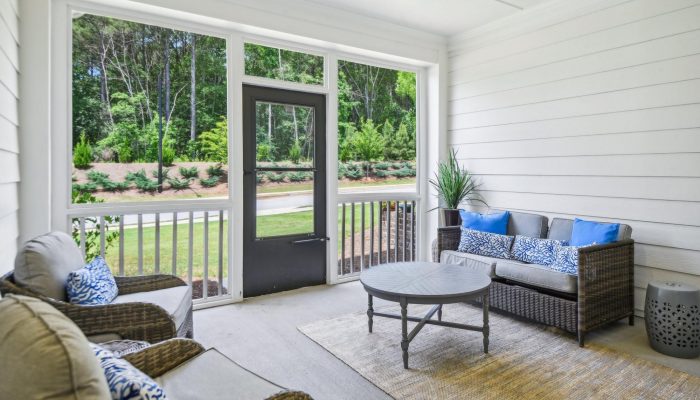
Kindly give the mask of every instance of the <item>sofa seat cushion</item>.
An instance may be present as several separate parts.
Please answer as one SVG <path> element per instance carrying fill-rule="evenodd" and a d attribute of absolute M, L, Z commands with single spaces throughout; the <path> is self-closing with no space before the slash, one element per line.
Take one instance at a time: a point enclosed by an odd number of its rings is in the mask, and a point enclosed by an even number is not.
<path fill-rule="evenodd" d="M 209 349 L 161 376 L 156 378 L 156 382 L 163 388 L 171 400 L 186 399 L 239 399 L 243 400 L 254 399 L 264 399 L 283 390 L 284 389 L 253 373 L 238 365 L 215 349 Z"/>
<path fill-rule="evenodd" d="M 577 276 L 555 271 L 549 267 L 536 264 L 529 264 L 511 260 L 497 260 L 495 271 L 496 276 L 513 281 L 565 293 L 577 293 Z"/>
<path fill-rule="evenodd" d="M 47 303 L 37 298 L 9 294 L 0 301 L 0 367 L 0 399 L 71 399 L 107 399 L 111 398 L 104 374 L 84 335 L 76 325 L 62 313 Z"/>
<path fill-rule="evenodd" d="M 175 321 L 176 327 L 180 327 L 187 317 L 187 315 L 192 306 L 192 294 L 191 287 L 187 285 L 145 292 L 141 292 L 123 295 L 118 295 L 111 304 L 139 302 L 155 304 L 164 309 Z"/>
<path fill-rule="evenodd" d="M 450 250 L 444 250 L 441 254 L 440 259 L 440 263 L 443 264 L 458 265 L 466 267 L 470 271 L 483 273 L 492 278 L 495 277 L 495 270 L 497 258 L 490 257 Z"/>
<path fill-rule="evenodd" d="M 14 278 L 16 283 L 39 294 L 62 301 L 66 301 L 66 290 L 65 286 L 69 273 L 84 267 L 85 263 L 80 250 L 70 236 L 62 232 L 53 232 L 35 238 L 25 243 L 16 255 L 15 262 Z"/>

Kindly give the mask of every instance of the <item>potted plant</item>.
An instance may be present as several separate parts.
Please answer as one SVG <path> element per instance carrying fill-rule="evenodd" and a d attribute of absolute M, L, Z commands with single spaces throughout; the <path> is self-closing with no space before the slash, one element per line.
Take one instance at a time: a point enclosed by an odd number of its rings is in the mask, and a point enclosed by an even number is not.
<path fill-rule="evenodd" d="M 456 157 L 457 152 L 452 148 L 448 160 L 439 163 L 434 179 L 430 179 L 429 182 L 436 190 L 441 204 L 441 210 L 445 227 L 446 226 L 460 225 L 459 206 L 463 201 L 475 201 L 486 205 L 477 191 L 479 185 L 475 181 L 472 175 L 464 168 L 460 167 Z"/>

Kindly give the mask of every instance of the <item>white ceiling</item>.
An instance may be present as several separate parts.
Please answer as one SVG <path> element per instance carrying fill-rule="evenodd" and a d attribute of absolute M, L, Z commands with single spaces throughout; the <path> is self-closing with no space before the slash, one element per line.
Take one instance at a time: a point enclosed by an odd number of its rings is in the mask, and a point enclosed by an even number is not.
<path fill-rule="evenodd" d="M 548 0 L 310 0 L 313 2 L 374 18 L 388 21 L 399 25 L 445 36 L 449 36 L 484 25 L 495 20 L 520 12 Z"/>

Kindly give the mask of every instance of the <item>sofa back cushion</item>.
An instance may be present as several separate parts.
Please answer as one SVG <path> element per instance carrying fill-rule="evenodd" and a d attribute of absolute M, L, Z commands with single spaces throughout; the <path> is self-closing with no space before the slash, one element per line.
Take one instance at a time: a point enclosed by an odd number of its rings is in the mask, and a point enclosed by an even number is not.
<path fill-rule="evenodd" d="M 105 377 L 84 335 L 74 323 L 59 311 L 39 299 L 25 296 L 8 295 L 0 301 L 0 387 L 0 399 L 107 399 L 111 398 Z"/>
<path fill-rule="evenodd" d="M 546 238 L 548 229 L 548 218 L 542 215 L 530 213 L 516 212 L 511 211 L 506 234 L 510 236 L 516 236 L 518 235 L 539 238 Z"/>
<path fill-rule="evenodd" d="M 83 267 L 85 263 L 78 247 L 70 236 L 62 232 L 53 232 L 35 238 L 25 243 L 16 255 L 14 275 L 15 282 L 19 285 L 42 295 L 66 302 L 66 283 L 69 273 Z"/>
<path fill-rule="evenodd" d="M 549 231 L 548 238 L 558 240 L 570 241 L 574 223 L 574 219 L 553 218 Z M 617 239 L 617 241 L 631 239 L 632 229 L 629 225 L 624 224 L 620 224 Z"/>

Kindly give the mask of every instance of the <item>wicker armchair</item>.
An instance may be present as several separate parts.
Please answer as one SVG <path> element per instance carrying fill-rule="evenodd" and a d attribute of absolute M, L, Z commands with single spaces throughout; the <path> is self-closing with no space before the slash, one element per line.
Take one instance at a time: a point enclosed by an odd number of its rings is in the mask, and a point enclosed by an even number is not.
<path fill-rule="evenodd" d="M 192 337 L 193 333 L 191 307 L 189 310 L 184 323 L 177 327 L 172 317 L 160 306 L 150 303 L 140 302 L 87 306 L 77 305 L 47 297 L 15 284 L 14 275 L 11 271 L 0 279 L 0 292 L 3 296 L 7 294 L 16 294 L 38 298 L 50 304 L 71 319 L 83 332 L 87 336 L 92 336 L 110 334 L 116 334 L 125 339 L 142 340 L 153 343 L 176 337 Z M 187 286 L 184 281 L 174 276 L 168 275 L 153 275 L 149 276 L 125 277 L 115 277 L 118 288 L 119 295 L 123 295 L 165 289 L 180 286 Z"/>
<path fill-rule="evenodd" d="M 558 293 L 509 281 L 498 277 L 492 280 L 490 292 L 490 306 L 540 323 L 557 327 L 577 335 L 580 347 L 584 345 L 585 334 L 599 327 L 627 317 L 631 326 L 634 322 L 634 240 L 628 239 L 608 244 L 588 246 L 579 250 L 578 271 L 578 289 L 575 295 Z M 437 245 L 433 252 L 434 259 L 438 262 L 443 250 L 457 250 L 460 241 L 461 231 L 459 226 L 438 228 Z"/>
<path fill-rule="evenodd" d="M 198 343 L 192 340 L 186 339 L 170 339 L 148 347 L 144 349 L 124 355 L 123 358 L 140 370 L 151 377 L 155 379 L 178 367 L 188 361 L 204 353 L 205 349 Z M 277 387 L 280 391 L 266 398 L 270 400 L 312 400 L 311 396 L 301 391 L 290 391 L 276 385 L 246 370 L 245 371 L 250 379 L 257 379 L 265 381 Z M 235 365 L 236 368 L 244 369 L 232 361 L 225 359 L 231 364 Z M 236 393 L 229 393 L 230 398 L 236 398 Z M 193 381 L 192 384 L 196 385 L 198 383 Z"/>

